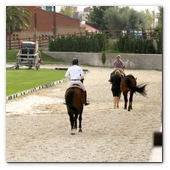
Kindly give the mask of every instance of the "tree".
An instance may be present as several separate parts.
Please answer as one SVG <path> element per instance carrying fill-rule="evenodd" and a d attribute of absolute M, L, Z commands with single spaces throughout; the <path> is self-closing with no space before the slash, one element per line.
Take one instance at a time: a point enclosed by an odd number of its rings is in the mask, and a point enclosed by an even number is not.
<path fill-rule="evenodd" d="M 73 17 L 73 6 L 62 6 L 60 10 L 60 13 L 66 15 L 70 17 Z"/>
<path fill-rule="evenodd" d="M 30 27 L 30 22 L 28 18 L 29 16 L 31 19 L 31 13 L 30 11 L 26 9 L 21 7 L 11 6 L 6 6 L 6 32 L 7 30 L 6 39 L 6 48 L 7 46 L 7 37 L 9 34 L 9 40 L 11 37 L 11 32 L 17 28 L 22 29 L 20 28 L 25 29 Z"/>
<path fill-rule="evenodd" d="M 106 23 L 107 29 L 112 30 L 120 29 L 120 30 L 124 29 L 128 29 L 132 28 L 133 29 L 146 28 L 148 25 L 148 16 L 143 12 L 139 12 L 133 9 L 134 8 L 130 9 L 128 7 L 118 8 L 110 7 L 105 11 L 104 16 L 103 18 L 105 23 Z"/>
<path fill-rule="evenodd" d="M 145 9 L 145 13 L 147 14 L 148 18 L 148 24 L 149 26 L 147 27 L 151 27 L 153 23 L 153 13 L 152 15 L 148 9 Z"/>
<path fill-rule="evenodd" d="M 158 21 L 158 25 L 159 27 L 163 25 L 162 24 L 163 18 L 162 20 L 163 14 L 163 9 L 160 5 L 158 8 L 159 12 Z"/>
<path fill-rule="evenodd" d="M 106 10 L 103 17 L 104 21 L 106 24 L 107 29 L 112 30 L 116 30 L 120 28 L 122 24 L 121 19 L 122 18 L 120 14 L 119 13 L 118 9 L 110 7 L 110 8 Z"/>
<path fill-rule="evenodd" d="M 88 19 L 92 24 L 96 24 L 97 25 L 97 29 L 99 30 L 103 30 L 108 28 L 107 27 L 103 19 L 104 14 L 105 10 L 109 8 L 109 6 L 92 6 L 94 7 L 90 8 L 89 15 L 88 13 L 86 19 Z"/>

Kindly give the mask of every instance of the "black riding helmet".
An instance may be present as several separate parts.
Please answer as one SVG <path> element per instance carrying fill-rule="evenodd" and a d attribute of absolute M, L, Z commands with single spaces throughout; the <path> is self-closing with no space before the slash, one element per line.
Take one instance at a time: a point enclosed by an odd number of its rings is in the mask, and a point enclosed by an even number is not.
<path fill-rule="evenodd" d="M 74 65 L 78 65 L 78 59 L 76 58 L 75 57 L 72 61 L 73 66 Z"/>

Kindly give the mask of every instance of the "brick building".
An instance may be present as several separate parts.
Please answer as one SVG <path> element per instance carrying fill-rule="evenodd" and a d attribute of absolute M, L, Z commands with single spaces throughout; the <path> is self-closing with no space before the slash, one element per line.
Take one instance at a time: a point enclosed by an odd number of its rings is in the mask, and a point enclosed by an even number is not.
<path fill-rule="evenodd" d="M 50 36 L 51 38 L 53 35 L 53 12 L 46 11 L 42 9 L 37 7 L 36 9 L 37 23 L 37 32 L 36 37 L 38 37 L 42 39 L 42 40 L 45 39 Z M 75 19 L 65 15 L 59 14 L 61 13 L 56 13 L 56 17 L 55 15 L 56 21 L 56 35 L 59 34 L 71 34 L 76 33 L 85 32 L 85 28 L 81 27 L 80 26 L 80 21 L 79 19 Z M 17 29 L 11 33 L 11 40 L 23 39 L 25 38 L 32 37 L 30 38 L 34 37 L 34 6 L 20 6 L 27 9 L 32 13 L 32 18 L 30 18 L 30 21 L 31 25 L 29 29 Z M 7 37 L 7 40 L 9 40 L 9 37 Z"/>

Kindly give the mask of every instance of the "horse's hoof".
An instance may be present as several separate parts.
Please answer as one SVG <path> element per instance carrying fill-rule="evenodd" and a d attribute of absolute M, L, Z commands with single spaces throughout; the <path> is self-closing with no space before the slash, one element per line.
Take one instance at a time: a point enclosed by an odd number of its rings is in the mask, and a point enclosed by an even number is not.
<path fill-rule="evenodd" d="M 82 129 L 79 129 L 79 132 L 82 132 Z"/>

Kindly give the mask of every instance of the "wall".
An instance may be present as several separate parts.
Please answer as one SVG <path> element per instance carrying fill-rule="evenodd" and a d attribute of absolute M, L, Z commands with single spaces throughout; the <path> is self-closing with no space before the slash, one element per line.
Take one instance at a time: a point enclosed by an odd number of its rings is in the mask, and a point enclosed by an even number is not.
<path fill-rule="evenodd" d="M 73 58 L 78 58 L 80 64 L 87 64 L 97 66 L 103 66 L 112 67 L 115 60 L 116 60 L 116 56 L 119 54 L 113 53 L 106 53 L 106 62 L 107 63 L 103 64 L 101 59 L 102 55 L 102 53 L 88 53 L 70 52 L 55 52 L 43 51 L 43 53 L 44 53 L 58 59 L 63 60 L 69 62 L 71 62 Z M 121 53 L 118 55 L 121 55 L 121 58 L 123 61 L 125 68 L 129 68 L 146 69 L 157 69 L 162 70 L 162 54 L 125 54 Z"/>

